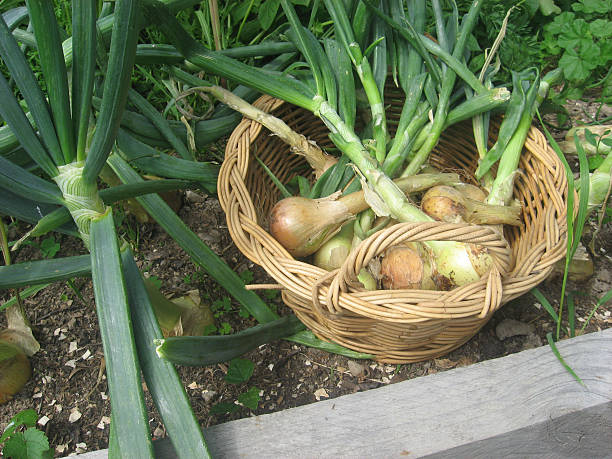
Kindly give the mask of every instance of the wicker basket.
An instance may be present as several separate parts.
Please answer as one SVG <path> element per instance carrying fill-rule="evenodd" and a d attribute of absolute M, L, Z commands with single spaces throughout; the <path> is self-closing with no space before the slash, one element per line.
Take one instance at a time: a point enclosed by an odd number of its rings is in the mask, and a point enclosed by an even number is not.
<path fill-rule="evenodd" d="M 302 158 L 291 153 L 285 144 L 255 121 L 243 120 L 230 137 L 218 182 L 218 192 L 221 204 L 226 213 L 229 231 L 239 250 L 252 261 L 262 266 L 279 284 L 284 302 L 293 310 L 303 323 L 322 339 L 335 342 L 354 350 L 374 354 L 377 360 L 390 363 L 406 363 L 430 359 L 447 353 L 469 340 L 504 303 L 525 293 L 548 276 L 554 263 L 565 255 L 566 235 L 566 202 L 567 184 L 564 168 L 540 131 L 532 127 L 526 142 L 515 184 L 515 196 L 523 205 L 523 226 L 507 229 L 504 239 L 490 228 L 464 224 L 427 223 L 395 225 L 370 237 L 354 250 L 341 269 L 330 273 L 304 261 L 294 259 L 267 231 L 267 215 L 279 198 L 279 192 L 254 158 L 256 154 L 282 182 L 289 181 L 304 162 Z M 395 290 L 366 291 L 356 279 L 357 272 L 386 248 L 405 240 L 454 240 L 475 243 L 487 247 L 494 259 L 494 265 L 489 274 L 477 282 L 449 291 Z M 460 172 L 466 181 L 472 181 L 477 159 L 470 125 L 454 126 L 445 131 L 430 158 L 430 163 L 441 170 Z M 308 112 L 264 95 L 256 102 L 256 106 L 281 118 L 294 129 L 323 147 L 331 146 L 326 128 L 321 121 Z M 388 113 L 391 131 L 401 109 L 400 100 L 395 104 L 392 97 Z M 492 126 L 491 137 L 495 138 L 497 126 Z"/>

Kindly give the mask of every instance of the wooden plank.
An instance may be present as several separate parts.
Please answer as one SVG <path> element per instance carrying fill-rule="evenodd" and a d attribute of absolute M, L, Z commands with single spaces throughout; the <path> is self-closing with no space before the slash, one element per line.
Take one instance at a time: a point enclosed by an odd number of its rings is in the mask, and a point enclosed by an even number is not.
<path fill-rule="evenodd" d="M 559 342 L 558 346 L 566 361 L 584 381 L 585 386 L 578 384 L 559 363 L 548 347 L 529 350 L 508 356 L 371 390 L 266 415 L 243 419 L 211 427 L 205 433 L 213 457 L 322 457 L 337 456 L 376 457 L 420 457 L 455 449 L 456 453 L 471 457 L 470 449 L 491 453 L 484 445 L 511 445 L 512 438 L 525 439 L 525 429 L 531 431 L 530 442 L 545 440 L 553 452 L 554 442 L 564 443 L 581 441 L 577 437 L 552 435 L 557 421 L 568 431 L 586 430 L 584 422 L 597 422 L 589 410 L 609 410 L 612 392 L 612 329 Z M 164 441 L 157 444 L 158 457 L 175 457 L 170 442 Z M 602 449 L 589 451 L 585 443 L 584 457 L 597 457 Z M 104 457 L 99 455 L 85 455 L 91 459 Z M 531 455 L 522 447 L 523 457 Z"/>
<path fill-rule="evenodd" d="M 540 459 L 550 458 L 559 459 L 573 459 L 584 458 L 592 459 L 612 457 L 612 401 L 579 411 L 564 415 L 549 421 L 540 423 L 490 438 L 449 449 L 445 451 L 424 456 L 428 459 L 459 459 L 520 458 L 536 457 Z"/>

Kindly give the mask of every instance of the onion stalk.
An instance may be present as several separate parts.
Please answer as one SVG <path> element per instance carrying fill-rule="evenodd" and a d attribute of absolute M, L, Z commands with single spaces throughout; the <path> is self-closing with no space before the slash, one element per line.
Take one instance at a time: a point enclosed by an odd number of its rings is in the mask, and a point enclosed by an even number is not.
<path fill-rule="evenodd" d="M 528 102 L 520 117 L 518 124 L 507 145 L 500 159 L 496 176 L 487 199 L 487 204 L 506 205 L 512 200 L 514 185 L 514 179 L 524 144 L 528 133 L 530 129 L 535 112 L 541 103 L 545 98 L 551 85 L 555 83 L 561 76 L 561 69 L 556 69 L 546 74 L 541 80 L 537 74 L 535 80 L 531 85 L 527 93 L 527 100 L 532 99 L 531 103 Z M 485 174 L 486 170 L 482 170 L 479 175 Z"/>

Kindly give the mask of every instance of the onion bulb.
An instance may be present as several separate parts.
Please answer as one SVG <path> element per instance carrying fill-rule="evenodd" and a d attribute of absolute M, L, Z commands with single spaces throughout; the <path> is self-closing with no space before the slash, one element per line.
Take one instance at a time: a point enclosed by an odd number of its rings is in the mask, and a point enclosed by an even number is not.
<path fill-rule="evenodd" d="M 310 255 L 317 251 L 321 245 L 334 235 L 344 223 L 351 219 L 356 215 L 369 207 L 365 199 L 363 191 L 358 191 L 338 198 L 339 192 L 325 198 L 313 199 L 298 196 L 286 198 L 279 201 L 273 208 L 270 215 L 269 232 L 293 257 L 302 257 Z M 459 181 L 457 174 L 421 174 L 414 176 L 401 178 L 396 181 L 396 185 L 406 193 L 421 191 L 437 184 L 455 184 Z"/>
<path fill-rule="evenodd" d="M 29 360 L 19 347 L 0 340 L 0 404 L 4 403 L 12 398 L 13 395 L 20 391 L 31 376 L 31 368 Z"/>
<path fill-rule="evenodd" d="M 311 199 L 300 197 L 291 197 L 280 200 L 273 208 L 270 215 L 269 233 L 294 257 L 301 257 L 310 255 L 319 249 L 319 247 L 337 232 L 343 223 L 354 217 L 354 213 L 350 212 L 349 208 L 340 200 L 335 200 L 331 198 Z"/>
<path fill-rule="evenodd" d="M 382 285 L 384 289 L 418 289 L 431 290 L 439 288 L 434 280 L 436 278 L 435 271 L 429 252 L 420 244 L 416 243 L 405 243 L 405 244 L 387 249 L 381 262 L 381 269 L 380 273 Z"/>
<path fill-rule="evenodd" d="M 461 192 L 463 196 L 467 198 L 475 201 L 484 202 L 486 198 L 486 193 L 480 187 L 470 184 L 462 183 L 458 185 L 454 185 L 454 188 Z"/>
<path fill-rule="evenodd" d="M 352 240 L 353 232 L 351 223 L 350 223 L 342 227 L 341 231 L 326 242 L 320 247 L 314 255 L 313 263 L 317 266 L 328 271 L 332 271 L 336 269 L 340 268 L 349 255 L 352 248 Z"/>
<path fill-rule="evenodd" d="M 381 262 L 381 282 L 384 289 L 391 289 L 450 290 L 455 287 L 479 280 L 490 268 L 493 260 L 486 249 L 472 244 L 466 244 L 450 241 L 436 241 L 434 252 L 429 249 L 426 244 L 413 242 L 407 243 L 387 249 Z"/>
<path fill-rule="evenodd" d="M 313 261 L 315 265 L 328 271 L 339 269 L 348 257 L 353 247 L 353 224 L 350 223 L 343 226 L 340 232 L 323 244 L 318 251 L 314 254 Z M 377 283 L 373 276 L 363 267 L 358 274 L 357 278 L 366 290 L 377 290 Z"/>
<path fill-rule="evenodd" d="M 500 224 L 507 224 L 517 226 L 521 224 L 520 217 L 520 206 L 508 206 L 487 204 L 475 199 L 468 198 L 459 190 L 450 186 L 441 185 L 430 188 L 423 197 L 421 205 L 423 211 L 436 220 L 451 223 Z M 480 197 L 472 190 L 468 190 L 471 196 Z"/>

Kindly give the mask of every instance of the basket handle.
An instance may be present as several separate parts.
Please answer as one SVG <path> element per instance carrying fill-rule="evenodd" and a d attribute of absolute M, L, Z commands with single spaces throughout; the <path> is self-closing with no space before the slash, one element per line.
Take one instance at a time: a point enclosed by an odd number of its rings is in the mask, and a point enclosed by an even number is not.
<path fill-rule="evenodd" d="M 493 265 L 489 273 L 478 281 L 441 293 L 440 300 L 434 303 L 440 304 L 464 297 L 474 291 L 485 288 L 485 294 L 483 306 L 478 317 L 483 318 L 500 307 L 502 299 L 502 277 L 510 272 L 512 261 L 512 252 L 508 243 L 495 227 L 437 222 L 425 222 L 421 223 L 400 223 L 378 232 L 365 239 L 353 250 L 340 268 L 322 277 L 312 286 L 312 296 L 315 314 L 329 317 L 343 312 L 340 302 L 340 292 L 347 293 L 351 291 L 365 291 L 357 277 L 358 273 L 375 257 L 384 252 L 387 248 L 404 242 L 451 241 L 476 244 L 488 249 L 493 261 Z M 319 300 L 319 288 L 329 283 L 325 298 L 325 306 Z"/>

